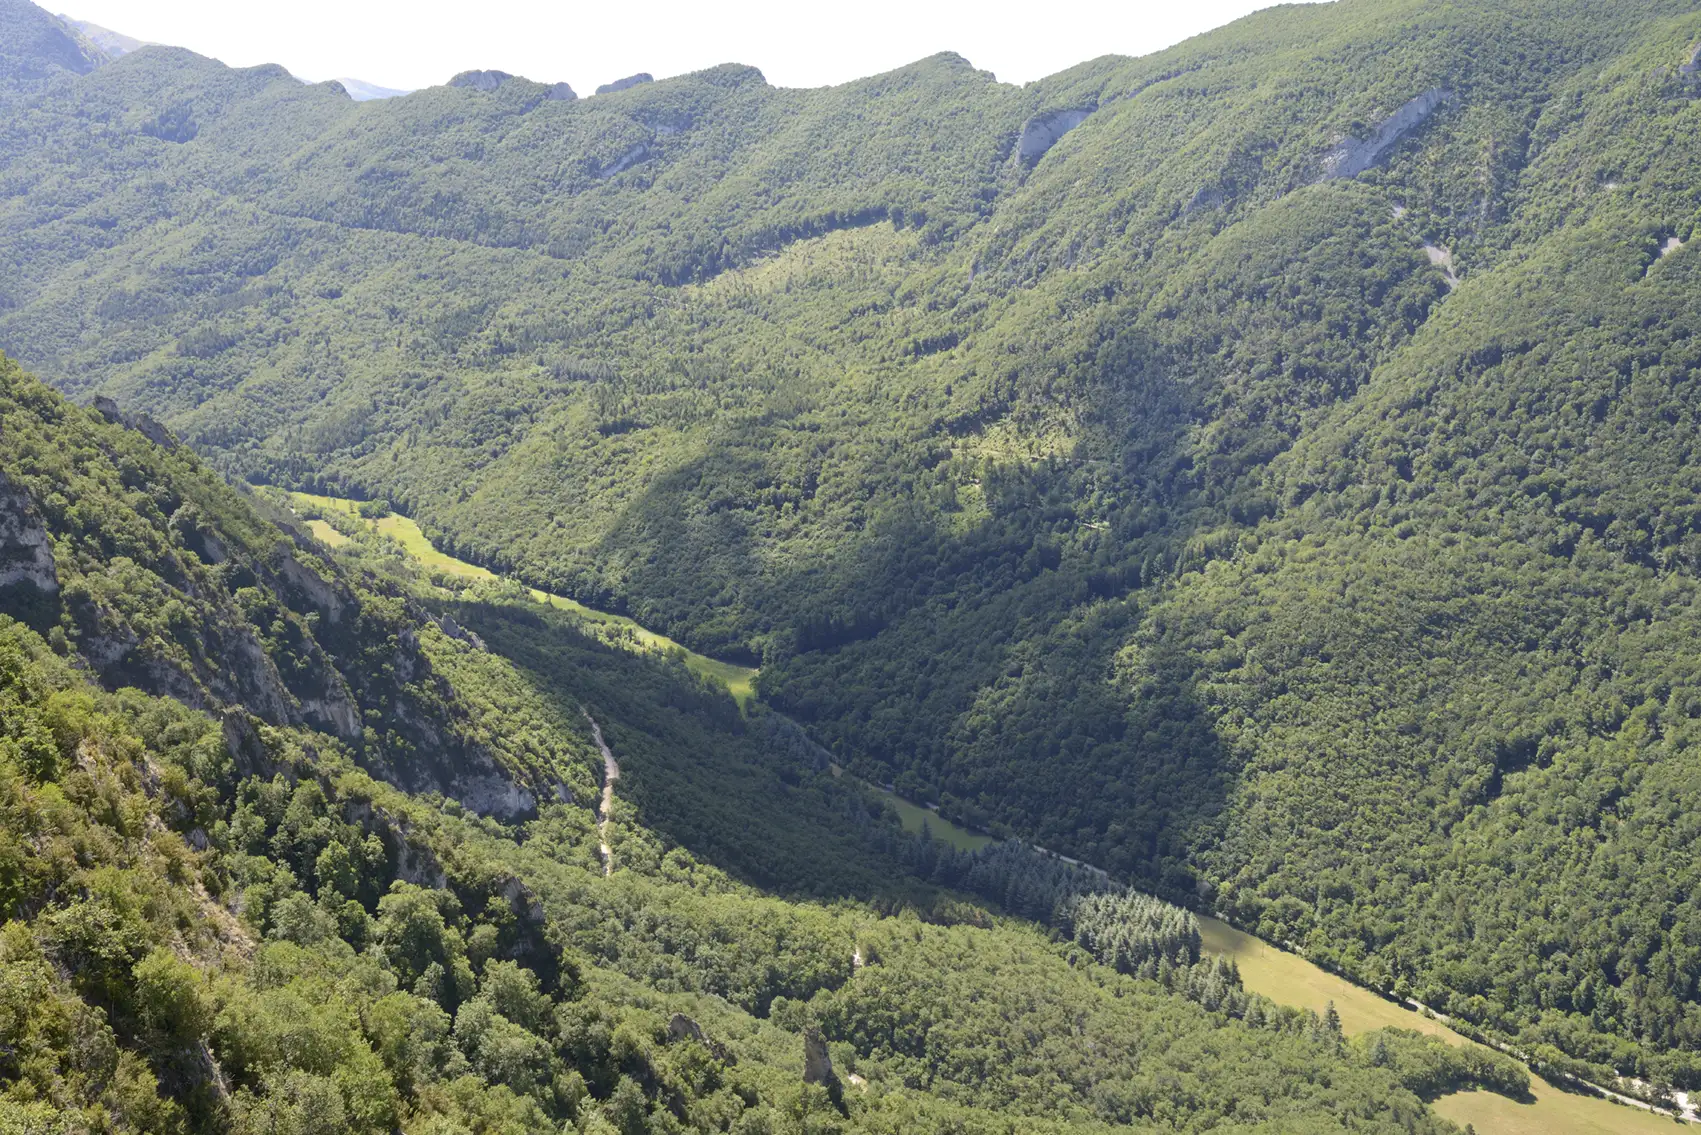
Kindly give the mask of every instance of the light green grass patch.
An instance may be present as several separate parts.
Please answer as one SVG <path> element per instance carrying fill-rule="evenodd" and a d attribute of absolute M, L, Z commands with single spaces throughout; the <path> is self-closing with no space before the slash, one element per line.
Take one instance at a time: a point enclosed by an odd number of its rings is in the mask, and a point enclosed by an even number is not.
<path fill-rule="evenodd" d="M 1332 1000 L 1341 1018 L 1343 1029 L 1350 1034 L 1385 1027 L 1415 1029 L 1459 1044 L 1467 1041 L 1439 1022 L 1402 1007 L 1325 970 L 1299 956 L 1283 950 L 1216 919 L 1199 916 L 1204 950 L 1231 958 L 1238 964 L 1245 988 L 1284 1004 L 1322 1013 Z"/>
<path fill-rule="evenodd" d="M 349 538 L 325 521 L 315 519 L 307 522 L 307 526 L 316 539 L 333 548 L 342 546 L 350 542 Z"/>
<path fill-rule="evenodd" d="M 973 832 L 944 818 L 932 810 L 881 789 L 875 789 L 887 798 L 895 807 L 903 829 L 913 834 L 920 834 L 925 827 L 934 838 L 959 851 L 976 851 L 993 843 L 992 837 Z"/>
<path fill-rule="evenodd" d="M 649 630 L 627 617 L 590 608 L 572 599 L 535 589 L 527 589 L 533 600 L 568 613 L 584 622 L 617 632 L 605 639 L 638 650 L 668 654 L 677 653 L 692 672 L 726 689 L 743 708 L 754 696 L 755 669 L 711 658 L 689 650 L 668 637 Z M 445 554 L 434 546 L 414 520 L 394 512 L 376 521 L 363 520 L 394 539 L 426 570 L 470 581 L 495 581 L 500 578 L 488 569 Z M 361 520 L 357 501 L 304 493 L 289 493 L 291 501 L 325 511 L 339 511 Z M 308 521 L 317 536 L 322 528 L 335 532 L 324 521 Z M 325 540 L 333 546 L 348 539 L 337 532 L 338 541 Z"/>
<path fill-rule="evenodd" d="M 1669 1134 L 1686 1129 L 1667 1117 L 1660 1117 L 1646 1111 L 1593 1096 L 1584 1096 L 1565 1092 L 1532 1075 L 1533 1103 L 1521 1103 L 1493 1093 L 1478 1091 L 1455 1093 L 1433 1103 L 1435 1112 L 1459 1125 L 1471 1124 L 1480 1135 L 1652 1135 L 1657 1132 Z"/>
<path fill-rule="evenodd" d="M 976 851 L 995 842 L 993 837 L 972 831 L 953 823 L 931 810 L 858 778 L 850 778 L 870 792 L 879 794 L 894 806 L 903 829 L 909 833 L 919 835 L 925 828 L 933 837 L 960 851 Z M 844 770 L 838 764 L 830 764 L 829 769 L 835 778 L 845 776 Z"/>
<path fill-rule="evenodd" d="M 1333 1001 L 1345 1032 L 1353 1034 L 1384 1027 L 1410 1028 L 1460 1045 L 1474 1043 L 1438 1021 L 1402 1007 L 1292 954 L 1211 917 L 1199 916 L 1204 950 L 1232 958 L 1237 964 L 1246 988 L 1280 1003 L 1321 1012 Z M 1595 1096 L 1562 1091 L 1532 1074 L 1533 1103 L 1521 1103 L 1493 1093 L 1474 1091 L 1447 1095 L 1433 1105 L 1438 1113 L 1462 1127 L 1470 1122 L 1480 1135 L 1633 1135 L 1674 1129 L 1673 1121 Z"/>

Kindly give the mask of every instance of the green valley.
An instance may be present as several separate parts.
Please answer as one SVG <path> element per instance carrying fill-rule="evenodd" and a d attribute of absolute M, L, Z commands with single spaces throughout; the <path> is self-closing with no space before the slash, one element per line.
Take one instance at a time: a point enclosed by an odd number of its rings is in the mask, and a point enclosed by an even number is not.
<path fill-rule="evenodd" d="M 15 1131 L 735 1131 L 955 1131 L 1252 1130 L 1293 1121 L 1324 1129 L 1448 1131 L 1421 1101 L 1465 1085 L 1521 1093 L 1522 1071 L 1394 1031 L 1350 1043 L 1316 1016 L 1246 994 L 1231 967 L 1201 954 L 1193 916 L 1153 899 L 1098 892 L 1015 849 L 970 862 L 963 881 L 1011 896 L 1026 886 L 1065 913 L 1051 932 L 940 892 L 924 880 L 938 850 L 859 808 L 862 793 L 834 798 L 827 769 L 787 800 L 784 785 L 756 791 L 712 852 L 737 863 L 741 836 L 780 846 L 793 887 L 812 868 L 833 902 L 767 896 L 647 826 L 651 818 L 701 841 L 703 827 L 644 779 L 689 780 L 696 751 L 712 749 L 721 784 L 738 784 L 737 753 L 757 770 L 796 757 L 756 738 L 730 698 L 669 657 L 611 649 L 525 596 L 438 605 L 413 558 L 355 539 L 328 562 L 310 537 L 135 424 L 71 406 L 0 358 L 5 587 L 0 605 L 0 1121 Z M 594 706 L 637 791 L 599 838 L 593 811 L 599 763 L 581 722 Z M 845 1072 L 802 1076 L 806 1051 L 824 1055 Z M 1332 1070 L 1329 1088 L 1293 1078 L 1293 1067 Z M 1002 1030 L 990 1030 L 977 1004 L 998 1004 Z M 1173 1113 L 1176 1083 L 1202 1102 Z M 604 873 L 597 839 L 613 844 L 615 871 Z"/>
<path fill-rule="evenodd" d="M 781 88 L 740 62 L 596 94 L 492 71 L 382 101 L 156 44 L 116 56 L 29 0 L 0 0 L 0 616 L 0 957 L 0 1095 L 27 1129 L 241 1131 L 319 1109 L 344 1131 L 1037 1131 L 1642 1130 L 1647 1114 L 1551 1089 L 1570 1076 L 1667 1106 L 1701 1081 L 1701 16 L 1692 0 L 1353 0 L 1273 7 L 1144 57 L 1105 55 L 1018 86 L 949 51 L 835 87 Z M 1484 1047 L 1441 1044 L 1408 1000 L 1529 1061 L 1545 1082 Z M 601 869 L 603 762 L 590 721 L 620 764 Z"/>

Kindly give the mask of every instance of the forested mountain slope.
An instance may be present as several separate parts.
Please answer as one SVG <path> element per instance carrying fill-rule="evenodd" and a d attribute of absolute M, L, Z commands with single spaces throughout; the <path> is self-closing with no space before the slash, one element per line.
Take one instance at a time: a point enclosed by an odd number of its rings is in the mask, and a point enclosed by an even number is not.
<path fill-rule="evenodd" d="M 837 834 L 796 797 L 788 805 L 816 842 L 866 859 L 887 885 L 876 902 L 805 903 L 766 896 L 658 836 L 644 820 L 677 816 L 667 802 L 624 805 L 599 837 L 574 709 L 601 713 L 633 766 L 674 761 L 666 696 L 718 752 L 723 785 L 753 747 L 661 663 L 603 651 L 491 589 L 457 603 L 458 612 L 552 636 L 552 678 L 527 671 L 446 616 L 434 586 L 385 563 L 381 546 L 332 552 L 273 523 L 184 452 L 65 401 L 0 359 L 0 467 L 0 992 L 0 1130 L 26 1132 L 456 1133 L 869 1131 L 1450 1132 L 1422 1102 L 1464 1086 L 1526 1094 L 1529 1079 L 1511 1060 L 1393 1029 L 1347 1040 L 1336 1022 L 1248 995 L 1231 964 L 1203 956 L 1194 916 L 1147 896 L 1118 895 L 1052 859 L 1055 933 L 943 894 L 880 853 L 868 833 Z M 561 791 L 507 823 L 481 816 L 460 772 L 489 773 Z M 311 727 L 292 681 L 304 671 L 368 710 L 366 737 Z M 1010 846 L 973 868 L 1004 894 L 1035 854 Z M 441 757 L 451 797 L 397 788 Z M 365 687 L 337 666 L 347 649 L 392 684 Z M 773 813 L 748 800 L 743 827 L 783 841 Z M 217 686 L 219 663 L 252 673 L 248 685 Z M 116 668 L 114 638 L 136 659 Z"/>
<path fill-rule="evenodd" d="M 267 68 L 233 71 L 185 52 L 147 47 L 79 78 L 6 86 L 0 130 L 0 343 L 68 391 L 156 415 L 228 475 L 396 500 L 462 555 L 636 616 L 699 649 L 763 663 L 762 691 L 854 769 L 971 820 L 1082 856 L 1510 1037 L 1625 1069 L 1701 1084 L 1701 921 L 1693 843 L 1697 527 L 1691 482 L 1695 355 L 1700 17 L 1687 2 L 1345 0 L 1268 11 L 1146 59 L 1104 58 L 1019 89 L 946 55 L 828 91 L 777 90 L 735 65 L 568 104 L 527 80 L 360 105 Z"/>

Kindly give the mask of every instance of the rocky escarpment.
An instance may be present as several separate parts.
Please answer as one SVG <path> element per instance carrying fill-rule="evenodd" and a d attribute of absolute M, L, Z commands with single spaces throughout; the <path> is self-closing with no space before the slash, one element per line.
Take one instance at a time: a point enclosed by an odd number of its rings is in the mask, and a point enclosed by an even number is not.
<path fill-rule="evenodd" d="M 457 74 L 447 82 L 447 87 L 462 88 L 488 93 L 496 90 L 514 77 L 509 73 L 497 70 L 468 70 Z"/>
<path fill-rule="evenodd" d="M 468 89 L 484 93 L 494 92 L 511 82 L 529 83 L 529 81 L 500 70 L 468 70 L 455 75 L 446 85 L 450 87 Z M 542 90 L 542 100 L 547 101 L 573 101 L 578 97 L 567 82 L 558 82 L 553 84 L 537 84 Z"/>
<path fill-rule="evenodd" d="M 1430 89 L 1410 100 L 1377 126 L 1367 139 L 1347 137 L 1325 157 L 1323 162 L 1324 178 L 1329 179 L 1354 178 L 1380 164 L 1394 147 L 1424 124 L 1443 106 L 1453 100 L 1453 92 L 1439 87 Z"/>
<path fill-rule="evenodd" d="M 51 542 L 44 524 L 31 506 L 28 496 L 14 485 L 0 471 L 0 589 L 23 587 L 48 595 L 57 594 L 59 588 Z"/>
<path fill-rule="evenodd" d="M 610 178 L 652 157 L 652 149 L 648 143 L 639 143 L 632 146 L 613 161 L 604 165 L 597 170 L 596 175 L 600 180 Z"/>
<path fill-rule="evenodd" d="M 145 414 L 132 414 L 125 411 L 111 397 L 97 396 L 93 402 L 93 408 L 110 422 L 140 433 L 149 440 L 166 449 L 178 449 L 181 443 L 164 425 Z"/>
<path fill-rule="evenodd" d="M 598 86 L 595 91 L 596 95 L 606 95 L 629 89 L 636 86 L 653 82 L 653 76 L 645 72 L 642 72 Z"/>
<path fill-rule="evenodd" d="M 1034 164 L 1066 134 L 1077 127 L 1089 117 L 1094 107 L 1053 110 L 1034 115 L 1025 122 L 1017 143 L 1017 155 L 1020 161 L 1030 165 Z"/>

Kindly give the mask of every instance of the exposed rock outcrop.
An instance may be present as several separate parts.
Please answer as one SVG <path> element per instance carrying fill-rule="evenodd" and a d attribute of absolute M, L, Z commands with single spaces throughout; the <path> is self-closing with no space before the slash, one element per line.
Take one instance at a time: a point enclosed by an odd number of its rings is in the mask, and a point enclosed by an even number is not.
<path fill-rule="evenodd" d="M 1221 189 L 1215 186 L 1205 186 L 1198 190 L 1183 210 L 1184 216 L 1200 211 L 1220 208 L 1225 203 L 1225 197 Z"/>
<path fill-rule="evenodd" d="M 805 1064 L 803 1078 L 805 1083 L 825 1085 L 832 1089 L 837 1087 L 839 1082 L 833 1068 L 826 1041 L 818 1027 L 810 1026 L 803 1033 Z"/>
<path fill-rule="evenodd" d="M 653 153 L 648 143 L 637 143 L 616 159 L 600 168 L 595 175 L 600 179 L 606 179 L 612 177 L 641 162 L 649 159 Z"/>
<path fill-rule="evenodd" d="M 485 93 L 493 92 L 520 77 L 498 70 L 470 70 L 459 73 L 448 81 L 447 86 L 469 89 Z M 542 97 L 543 101 L 574 101 L 578 97 L 567 82 L 558 82 L 551 85 L 527 84 L 530 89 L 535 90 L 540 86 L 544 87 Z M 528 104 L 528 108 L 536 105 L 535 101 Z"/>
<path fill-rule="evenodd" d="M 691 128 L 692 120 L 688 115 L 678 114 L 640 114 L 635 116 L 636 120 L 651 130 L 659 137 L 664 137 L 679 134 Z"/>
<path fill-rule="evenodd" d="M 1031 116 L 1024 124 L 1017 145 L 1017 156 L 1023 162 L 1030 165 L 1035 163 L 1066 134 L 1086 120 L 1095 107 L 1052 110 Z"/>
<path fill-rule="evenodd" d="M 497 70 L 467 70 L 456 75 L 446 84 L 451 87 L 465 88 L 487 93 L 494 91 L 513 78 L 511 74 Z"/>
<path fill-rule="evenodd" d="M 1407 102 L 1392 115 L 1379 124 L 1367 139 L 1346 138 L 1324 158 L 1323 166 L 1325 179 L 1353 178 L 1378 165 L 1396 145 L 1424 124 L 1442 107 L 1455 97 L 1450 90 L 1437 87 L 1426 91 Z"/>
<path fill-rule="evenodd" d="M 23 586 L 48 595 L 58 594 L 59 588 L 51 541 L 44 525 L 34 509 L 28 495 L 0 473 L 0 588 Z"/>
<path fill-rule="evenodd" d="M 442 614 L 434 619 L 442 633 L 452 639 L 464 643 L 481 652 L 487 652 L 488 648 L 484 641 L 479 635 L 464 628 L 448 614 Z"/>
<path fill-rule="evenodd" d="M 225 746 L 235 762 L 238 772 L 244 775 L 269 775 L 273 770 L 273 763 L 264 745 L 254 721 L 246 711 L 233 706 L 225 710 L 221 716 L 221 732 Z"/>
<path fill-rule="evenodd" d="M 416 844 L 408 838 L 410 834 L 408 827 L 404 824 L 397 826 L 396 834 L 397 860 L 397 877 L 407 883 L 432 889 L 447 889 L 449 880 L 437 858 L 429 849 Z"/>
<path fill-rule="evenodd" d="M 123 410 L 115 400 L 105 396 L 97 396 L 92 403 L 93 408 L 110 422 L 134 430 L 163 448 L 177 450 L 182 444 L 165 426 L 145 414 L 132 414 Z"/>
<path fill-rule="evenodd" d="M 595 94 L 599 96 L 619 92 L 636 86 L 653 82 L 653 78 L 649 73 L 641 72 L 634 75 L 601 85 L 596 88 Z"/>
<path fill-rule="evenodd" d="M 1448 249 L 1425 243 L 1423 250 L 1432 265 L 1442 269 L 1446 277 L 1448 289 L 1450 292 L 1458 287 L 1460 281 L 1456 274 L 1452 252 Z"/>
<path fill-rule="evenodd" d="M 347 740 L 354 740 L 362 735 L 362 721 L 359 710 L 350 697 L 346 686 L 339 684 L 328 689 L 323 696 L 301 699 L 301 712 L 306 721 L 321 730 Z"/>
<path fill-rule="evenodd" d="M 719 1042 L 707 1036 L 695 1020 L 681 1013 L 675 1013 L 669 1021 L 668 1028 L 670 1043 L 690 1040 L 702 1045 L 717 1059 L 728 1065 L 737 1064 L 737 1056 Z"/>
<path fill-rule="evenodd" d="M 1693 48 L 1689 61 L 1679 66 L 1680 73 L 1691 76 L 1701 70 L 1701 43 Z"/>
<path fill-rule="evenodd" d="M 345 601 L 336 588 L 315 572 L 303 565 L 291 555 L 285 554 L 277 564 L 279 573 L 286 585 L 323 616 L 328 623 L 335 625 L 342 620 L 345 608 Z"/>
<path fill-rule="evenodd" d="M 482 774 L 457 776 L 446 787 L 446 795 L 450 795 L 467 808 L 479 814 L 510 820 L 536 814 L 536 798 L 532 793 L 518 785 L 500 772 L 493 770 Z"/>

